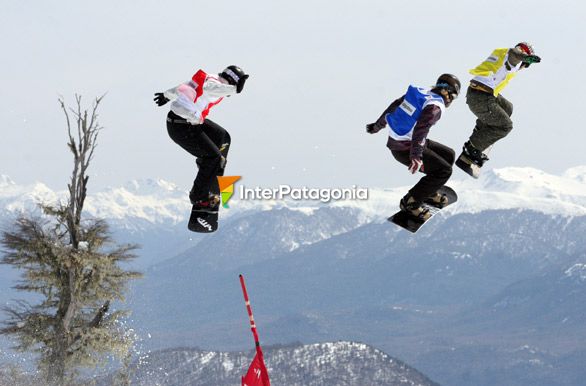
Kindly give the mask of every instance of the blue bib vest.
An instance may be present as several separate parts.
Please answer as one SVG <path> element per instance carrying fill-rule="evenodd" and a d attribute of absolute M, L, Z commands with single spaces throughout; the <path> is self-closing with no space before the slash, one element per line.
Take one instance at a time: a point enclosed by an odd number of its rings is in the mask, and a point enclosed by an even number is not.
<path fill-rule="evenodd" d="M 390 135 L 393 139 L 401 141 L 411 141 L 413 130 L 424 108 L 429 104 L 434 104 L 439 106 L 443 111 L 445 107 L 443 99 L 440 95 L 433 93 L 428 89 L 421 88 L 410 85 L 405 95 L 403 102 L 391 113 L 387 114 L 385 118 L 390 128 Z"/>

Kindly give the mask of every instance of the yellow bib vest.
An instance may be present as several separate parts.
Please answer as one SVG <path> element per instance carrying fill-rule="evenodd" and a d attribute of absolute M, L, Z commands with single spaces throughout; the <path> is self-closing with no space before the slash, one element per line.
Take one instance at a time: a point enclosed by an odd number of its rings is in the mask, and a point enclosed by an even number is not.
<path fill-rule="evenodd" d="M 491 88 L 495 97 L 498 96 L 501 91 L 516 74 L 519 70 L 521 66 L 521 63 L 514 67 L 510 67 L 510 71 L 505 64 L 508 58 L 508 48 L 499 48 L 494 50 L 488 58 L 477 67 L 469 71 L 474 76 L 473 80 L 477 82 L 485 85 Z"/>

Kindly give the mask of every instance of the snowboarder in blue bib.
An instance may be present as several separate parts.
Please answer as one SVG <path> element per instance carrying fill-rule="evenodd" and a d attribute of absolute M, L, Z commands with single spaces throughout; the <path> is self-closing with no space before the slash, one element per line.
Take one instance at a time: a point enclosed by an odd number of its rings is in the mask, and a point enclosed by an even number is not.
<path fill-rule="evenodd" d="M 460 92 L 461 84 L 457 77 L 451 74 L 442 74 L 432 88 L 422 88 L 411 85 L 403 96 L 394 101 L 381 115 L 375 122 L 366 125 L 366 131 L 371 134 L 377 133 L 389 124 L 389 134 L 387 146 L 396 160 L 407 166 L 409 171 L 413 174 L 420 171 L 426 174 L 400 201 L 400 208 L 412 215 L 424 221 L 430 217 L 429 210 L 422 205 L 426 202 L 435 206 L 442 207 L 448 204 L 446 196 L 437 192 L 450 178 L 455 157 L 454 150 L 440 143 L 427 139 L 430 128 L 439 120 L 446 107 L 450 106 Z"/>

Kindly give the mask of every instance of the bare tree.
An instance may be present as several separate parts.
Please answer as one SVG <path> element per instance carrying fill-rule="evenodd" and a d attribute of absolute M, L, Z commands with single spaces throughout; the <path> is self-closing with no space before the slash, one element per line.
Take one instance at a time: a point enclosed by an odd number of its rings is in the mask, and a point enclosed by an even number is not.
<path fill-rule="evenodd" d="M 116 245 L 112 239 L 106 222 L 100 219 L 90 218 L 83 215 L 88 179 L 87 171 L 93 158 L 100 129 L 97 111 L 103 97 L 96 98 L 89 111 L 82 108 L 82 97 L 77 95 L 75 108 L 68 108 L 61 97 L 59 102 L 66 118 L 69 148 L 73 156 L 73 169 L 69 183 L 67 201 L 52 205 L 40 204 L 45 216 L 20 215 L 10 230 L 4 231 L 0 241 L 5 250 L 0 263 L 11 265 L 23 271 L 22 277 L 14 289 L 40 294 L 40 302 L 34 305 L 21 301 L 4 309 L 8 316 L 0 330 L 0 334 L 12 336 L 17 341 L 15 349 L 39 353 L 38 368 L 50 384 L 69 385 L 75 383 L 80 368 L 98 365 L 113 355 L 125 359 L 133 342 L 128 330 L 121 321 L 128 312 L 122 311 L 111 311 L 112 303 L 117 300 L 123 301 L 128 281 L 140 277 L 139 273 L 125 269 L 122 264 L 134 258 L 135 245 Z"/>

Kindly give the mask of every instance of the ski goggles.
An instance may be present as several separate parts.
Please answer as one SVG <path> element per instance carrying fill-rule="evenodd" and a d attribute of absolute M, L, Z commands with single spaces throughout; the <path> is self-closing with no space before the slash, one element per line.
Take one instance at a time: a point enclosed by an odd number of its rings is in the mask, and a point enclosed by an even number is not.
<path fill-rule="evenodd" d="M 447 83 L 439 83 L 435 86 L 444 89 L 447 91 L 451 99 L 454 100 L 459 96 L 458 90 L 457 90 L 453 87 Z"/>

